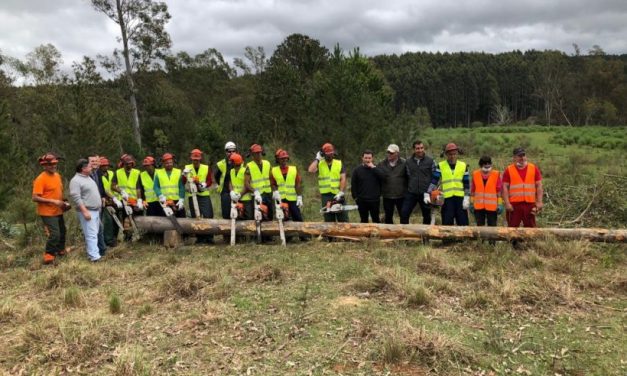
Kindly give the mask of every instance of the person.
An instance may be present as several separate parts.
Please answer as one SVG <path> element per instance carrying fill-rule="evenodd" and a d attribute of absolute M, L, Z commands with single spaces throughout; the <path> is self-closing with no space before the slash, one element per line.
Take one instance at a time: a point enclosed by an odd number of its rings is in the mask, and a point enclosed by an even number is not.
<path fill-rule="evenodd" d="M 92 154 L 88 156 L 88 160 L 91 166 L 91 172 L 90 176 L 94 181 L 97 185 L 101 199 L 103 205 L 100 207 L 104 207 L 104 201 L 107 196 L 105 192 L 104 187 L 102 180 L 102 176 L 100 172 L 100 156 L 97 154 Z M 107 248 L 105 240 L 104 231 L 104 225 L 102 220 L 99 224 L 98 239 L 98 245 L 99 251 L 101 256 L 104 256 Z M 102 218 L 102 211 L 100 214 L 100 218 Z"/>
<path fill-rule="evenodd" d="M 502 182 L 499 171 L 493 169 L 491 157 L 487 156 L 482 156 L 479 161 L 479 169 L 473 171 L 470 187 L 470 210 L 474 215 L 476 220 L 477 226 L 485 226 L 487 221 L 487 226 L 497 226 L 497 216 L 503 213 L 503 204 L 501 194 Z"/>
<path fill-rule="evenodd" d="M 289 219 L 296 222 L 303 222 L 301 210 L 303 208 L 302 185 L 302 180 L 296 166 L 289 164 L 289 154 L 286 150 L 278 149 L 275 153 L 275 159 L 278 165 L 272 168 L 270 179 L 270 183 L 273 191 L 272 195 L 274 200 L 278 200 L 282 202 L 287 203 L 289 212 Z"/>
<path fill-rule="evenodd" d="M 436 168 L 434 160 L 430 156 L 426 155 L 425 144 L 420 140 L 416 140 L 413 144 L 414 154 L 408 158 L 405 164 L 407 181 L 407 191 L 404 198 L 400 216 L 400 224 L 409 224 L 410 217 L 416 205 L 419 204 L 423 219 L 423 224 L 430 224 L 431 218 L 431 210 L 430 203 L 424 202 L 424 195 L 428 190 L 432 177 L 433 172 Z"/>
<path fill-rule="evenodd" d="M 406 160 L 400 157 L 400 148 L 395 144 L 390 144 L 386 151 L 387 158 L 377 164 L 377 168 L 384 173 L 384 178 L 381 182 L 381 193 L 383 200 L 383 205 L 385 216 L 384 223 L 389 224 L 393 224 L 394 209 L 396 208 L 399 216 L 401 216 L 403 203 L 407 190 L 407 181 Z M 418 197 L 422 198 L 422 194 Z"/>
<path fill-rule="evenodd" d="M 61 176 L 57 171 L 58 160 L 57 156 L 51 153 L 46 153 L 37 160 L 44 170 L 33 180 L 32 199 L 37 205 L 37 213 L 40 217 L 43 223 L 47 239 L 43 256 L 43 264 L 52 264 L 57 256 L 63 256 L 67 253 L 66 244 L 66 228 L 63 215 L 65 211 L 69 210 L 70 206 L 64 199 L 64 195 L 63 184 Z"/>
<path fill-rule="evenodd" d="M 230 155 L 238 151 L 235 143 L 229 140 L 225 145 L 224 149 L 225 151 L 225 158 L 217 162 L 213 180 L 218 183 L 217 191 L 220 195 L 221 210 L 222 218 L 225 219 L 230 219 L 231 203 L 229 185 L 230 187 L 230 171 L 232 167 L 229 160 Z"/>
<path fill-rule="evenodd" d="M 196 213 L 191 193 L 186 192 L 187 200 L 190 210 L 190 217 L 195 218 L 201 216 L 204 218 L 213 218 L 213 209 L 210 197 L 209 187 L 212 185 L 212 175 L 208 165 L 201 163 L 203 156 L 203 152 L 199 149 L 195 149 L 190 152 L 190 159 L 192 163 L 185 166 L 182 179 L 187 188 L 188 179 L 192 181 L 192 184 L 196 185 L 196 200 L 198 205 L 198 209 L 200 213 Z M 213 244 L 213 235 L 197 235 L 196 238 L 198 243 Z"/>
<path fill-rule="evenodd" d="M 230 170 L 229 193 L 230 201 L 243 204 L 243 214 L 240 219 L 247 219 L 251 220 L 254 219 L 254 207 L 251 194 L 250 189 L 246 187 L 245 183 L 246 167 L 243 158 L 239 153 L 235 152 L 229 156 L 229 161 L 232 167 Z"/>
<path fill-rule="evenodd" d="M 87 159 L 79 159 L 75 168 L 76 173 L 70 182 L 70 197 L 77 210 L 77 214 L 84 236 L 87 255 L 90 261 L 96 262 L 102 259 L 98 246 L 98 233 L 100 226 L 100 212 L 102 205 L 99 189 L 97 183 L 90 177 L 92 170 L 92 166 Z"/>
<path fill-rule="evenodd" d="M 383 172 L 373 164 L 373 152 L 370 150 L 365 150 L 362 154 L 362 164 L 353 170 L 351 180 L 351 193 L 358 206 L 358 210 L 361 223 L 368 223 L 370 217 L 373 223 L 380 223 L 380 218 L 379 214 L 380 210 L 381 182 L 385 176 Z"/>
<path fill-rule="evenodd" d="M 153 189 L 161 205 L 169 205 L 177 218 L 185 218 L 185 206 L 184 202 L 185 192 L 183 181 L 181 178 L 182 172 L 179 168 L 174 167 L 175 156 L 171 153 L 164 153 L 161 158 L 162 168 L 156 171 L 155 176 Z M 165 212 L 162 210 L 159 216 L 165 216 Z"/>
<path fill-rule="evenodd" d="M 112 183 L 112 190 L 118 193 L 122 200 L 127 205 L 122 212 L 121 221 L 125 226 L 124 237 L 126 241 L 132 241 L 132 230 L 129 225 L 127 218 L 133 214 L 133 212 L 143 210 L 143 201 L 141 198 L 141 189 L 140 172 L 136 167 L 136 162 L 134 157 L 129 154 L 123 154 L 120 158 L 119 167 L 115 172 Z M 126 210 L 126 207 L 131 208 Z"/>
<path fill-rule="evenodd" d="M 316 154 L 314 159 L 308 168 L 309 173 L 318 173 L 318 183 L 322 207 L 325 207 L 330 201 L 344 202 L 346 185 L 346 171 L 342 161 L 336 158 L 335 147 L 330 143 L 325 143 Z M 348 222 L 348 214 L 345 210 L 337 213 L 324 213 L 324 222 Z"/>
<path fill-rule="evenodd" d="M 154 190 L 154 184 L 156 169 L 156 162 L 155 158 L 151 156 L 146 156 L 141 163 L 144 170 L 140 173 L 141 191 L 141 197 L 143 201 L 147 216 L 164 216 L 163 210 L 159 202 L 157 195 Z"/>
<path fill-rule="evenodd" d="M 246 167 L 245 178 L 245 184 L 248 190 L 253 192 L 253 198 L 257 204 L 266 206 L 268 210 L 267 216 L 271 221 L 274 211 L 274 206 L 272 203 L 272 192 L 270 182 L 271 163 L 263 158 L 265 152 L 263 147 L 258 144 L 252 144 L 249 150 L 251 156 L 253 160 L 249 162 Z"/>
<path fill-rule="evenodd" d="M 442 225 L 448 225 L 469 226 L 468 211 L 470 204 L 470 188 L 468 166 L 463 162 L 458 160 L 459 149 L 453 142 L 446 145 L 444 152 L 447 159 L 438 163 L 432 175 L 432 180 L 427 193 L 424 194 L 424 204 L 431 204 L 431 192 L 437 188 L 441 180 L 442 186 L 441 188 L 444 201 L 442 208 Z"/>
<path fill-rule="evenodd" d="M 121 209 L 122 205 L 115 193 L 111 188 L 114 175 L 114 172 L 110 170 L 110 161 L 105 157 L 100 157 L 99 170 L 100 180 L 101 180 L 105 195 L 103 202 L 103 207 L 112 207 L 116 211 Z M 117 238 L 119 231 L 118 225 L 117 227 L 112 216 L 118 214 L 112 214 L 107 210 L 103 210 L 102 215 L 102 220 L 104 241 L 107 247 L 113 247 L 117 246 Z"/>
<path fill-rule="evenodd" d="M 507 211 L 506 218 L 509 227 L 519 227 L 522 221 L 523 227 L 537 227 L 536 216 L 543 208 L 543 194 L 542 177 L 540 169 L 534 164 L 528 162 L 525 149 L 521 147 L 513 149 L 513 163 L 508 166 L 503 175 L 503 183 L 502 196 Z"/>

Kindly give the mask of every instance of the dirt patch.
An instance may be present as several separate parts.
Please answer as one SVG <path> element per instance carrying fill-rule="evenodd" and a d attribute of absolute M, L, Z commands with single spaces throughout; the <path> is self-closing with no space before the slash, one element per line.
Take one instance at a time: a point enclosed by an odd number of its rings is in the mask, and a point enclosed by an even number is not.
<path fill-rule="evenodd" d="M 363 301 L 357 297 L 355 296 L 340 296 L 331 302 L 331 306 L 335 309 L 341 308 L 344 307 L 357 307 L 363 305 Z"/>

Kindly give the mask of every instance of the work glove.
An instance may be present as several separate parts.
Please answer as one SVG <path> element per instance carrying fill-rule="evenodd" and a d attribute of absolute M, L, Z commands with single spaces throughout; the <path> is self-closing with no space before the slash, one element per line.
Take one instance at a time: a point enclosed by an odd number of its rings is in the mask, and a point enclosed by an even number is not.
<path fill-rule="evenodd" d="M 167 201 L 167 199 L 165 195 L 161 194 L 160 196 L 159 194 L 159 202 L 163 205 L 165 205 Z"/>
<path fill-rule="evenodd" d="M 274 191 L 272 196 L 273 200 L 277 201 L 281 201 L 281 195 L 279 191 L 277 190 L 275 191 Z"/>
<path fill-rule="evenodd" d="M 261 204 L 262 202 L 262 197 L 259 191 L 257 190 L 255 190 L 254 193 L 254 199 L 257 204 Z"/>
<path fill-rule="evenodd" d="M 501 215 L 503 213 L 504 209 L 504 208 L 503 204 L 499 204 L 497 207 L 497 215 Z"/>
<path fill-rule="evenodd" d="M 303 200 L 302 196 L 297 196 L 296 205 L 300 210 L 304 205 L 303 204 Z"/>
<path fill-rule="evenodd" d="M 121 190 L 121 195 L 124 201 L 128 201 L 129 197 L 128 193 L 124 190 Z"/>
<path fill-rule="evenodd" d="M 205 191 L 207 189 L 207 185 L 206 182 L 203 182 L 199 184 L 199 188 L 201 191 Z"/>
<path fill-rule="evenodd" d="M 238 202 L 240 200 L 241 196 L 241 194 L 235 191 L 231 191 L 230 194 L 231 201 L 236 202 Z"/>
<path fill-rule="evenodd" d="M 139 210 L 143 210 L 144 208 L 144 203 L 142 199 L 141 198 L 137 200 L 137 207 Z"/>
<path fill-rule="evenodd" d="M 127 216 L 132 216 L 133 212 L 133 208 L 129 205 L 126 205 L 124 208 L 124 210 Z"/>
<path fill-rule="evenodd" d="M 183 210 L 184 208 L 184 199 L 182 198 L 178 200 L 176 205 L 178 210 Z"/>
<path fill-rule="evenodd" d="M 334 200 L 339 201 L 340 201 L 344 198 L 344 194 L 345 195 L 343 191 L 339 191 L 334 197 Z"/>
<path fill-rule="evenodd" d="M 426 205 L 430 205 L 431 203 L 431 198 L 429 193 L 424 193 L 423 197 L 423 201 Z"/>
<path fill-rule="evenodd" d="M 322 155 L 321 151 L 318 151 L 316 154 L 315 159 L 318 161 L 320 161 L 324 159 L 323 155 Z"/>
<path fill-rule="evenodd" d="M 462 206 L 463 210 L 465 210 L 469 209 L 470 205 L 470 197 L 468 196 L 464 196 Z"/>
<path fill-rule="evenodd" d="M 115 197 L 113 197 L 112 200 L 115 206 L 119 209 L 121 209 L 123 206 L 121 201 Z"/>
<path fill-rule="evenodd" d="M 191 171 L 191 169 L 189 168 L 185 168 L 182 172 L 183 175 L 188 175 Z"/>

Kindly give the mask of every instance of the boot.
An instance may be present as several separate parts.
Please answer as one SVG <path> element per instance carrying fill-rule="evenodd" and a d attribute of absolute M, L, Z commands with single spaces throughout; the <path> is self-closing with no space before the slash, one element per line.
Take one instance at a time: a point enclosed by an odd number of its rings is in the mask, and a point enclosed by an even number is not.
<path fill-rule="evenodd" d="M 47 264 L 51 264 L 53 263 L 55 259 L 55 255 L 50 253 L 45 252 L 43 256 L 43 263 L 47 265 Z"/>

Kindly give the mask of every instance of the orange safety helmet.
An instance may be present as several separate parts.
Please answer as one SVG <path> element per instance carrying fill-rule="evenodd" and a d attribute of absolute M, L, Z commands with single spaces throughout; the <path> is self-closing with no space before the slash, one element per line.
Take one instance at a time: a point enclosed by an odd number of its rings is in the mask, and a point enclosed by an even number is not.
<path fill-rule="evenodd" d="M 170 153 L 166 153 L 162 155 L 161 160 L 162 163 L 168 160 L 174 160 L 175 158 L 174 154 Z"/>
<path fill-rule="evenodd" d="M 103 166 L 110 166 L 110 164 L 109 160 L 105 157 L 100 157 L 100 164 L 101 168 Z"/>
<path fill-rule="evenodd" d="M 153 167 L 156 163 L 156 161 L 153 156 L 148 156 L 143 159 L 142 166 L 148 166 L 153 165 Z"/>
<path fill-rule="evenodd" d="M 135 167 L 135 160 L 133 156 L 125 153 L 120 158 L 120 160 L 118 164 L 118 168 L 120 168 L 124 166 L 125 164 L 129 164 L 129 163 L 133 166 L 131 167 Z"/>
<path fill-rule="evenodd" d="M 458 149 L 457 145 L 453 143 L 448 143 L 445 148 L 445 153 L 451 151 L 457 151 Z"/>
<path fill-rule="evenodd" d="M 58 157 L 53 154 L 50 151 L 39 158 L 38 161 L 40 165 L 53 165 L 58 163 Z"/>
<path fill-rule="evenodd" d="M 285 159 L 285 158 L 289 159 L 289 154 L 286 150 L 282 149 L 278 149 L 275 154 L 275 158 L 278 160 L 281 159 Z"/>
<path fill-rule="evenodd" d="M 330 143 L 326 143 L 322 145 L 321 150 L 325 155 L 334 154 L 335 154 L 335 150 L 334 146 Z"/>
<path fill-rule="evenodd" d="M 199 149 L 193 149 L 190 153 L 190 159 L 193 160 L 201 160 L 202 158 L 203 152 Z"/>
<path fill-rule="evenodd" d="M 258 144 L 253 144 L 252 146 L 251 144 L 250 150 L 249 148 L 250 153 L 264 153 L 264 150 L 262 146 Z"/>
<path fill-rule="evenodd" d="M 243 164 L 243 160 L 242 156 L 238 153 L 232 153 L 229 157 L 229 161 L 233 163 L 234 165 L 238 166 L 242 164 Z"/>

